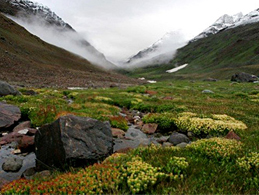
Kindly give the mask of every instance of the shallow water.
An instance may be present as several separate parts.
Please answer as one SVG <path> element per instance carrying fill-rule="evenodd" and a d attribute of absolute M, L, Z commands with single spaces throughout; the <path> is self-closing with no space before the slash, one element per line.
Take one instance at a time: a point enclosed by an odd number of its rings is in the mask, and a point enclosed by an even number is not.
<path fill-rule="evenodd" d="M 33 152 L 25 156 L 21 155 L 15 155 L 11 153 L 15 150 L 9 145 L 4 145 L 6 146 L 2 146 L 0 150 L 0 177 L 6 180 L 11 181 L 18 179 L 19 179 L 24 171 L 29 168 L 35 167 L 36 163 L 35 162 L 36 156 Z M 6 172 L 2 170 L 2 165 L 7 157 L 8 158 L 10 157 L 15 157 L 19 159 L 23 159 L 23 165 L 21 169 L 17 172 L 16 173 L 10 172 Z"/>

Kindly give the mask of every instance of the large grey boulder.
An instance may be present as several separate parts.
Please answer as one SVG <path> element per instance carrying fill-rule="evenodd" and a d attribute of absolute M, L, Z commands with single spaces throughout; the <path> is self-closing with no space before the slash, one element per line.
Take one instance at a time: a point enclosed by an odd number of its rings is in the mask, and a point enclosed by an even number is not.
<path fill-rule="evenodd" d="M 20 109 L 16 106 L 11 105 L 1 102 L 0 103 L 0 131 L 5 130 L 10 127 L 21 118 L 21 113 Z"/>
<path fill-rule="evenodd" d="M 189 143 L 190 141 L 188 137 L 184 134 L 179 133 L 177 132 L 173 132 L 170 137 L 169 140 L 169 142 L 173 144 L 173 145 L 177 145 L 183 143 L 183 142 L 185 143 Z"/>
<path fill-rule="evenodd" d="M 13 95 L 21 95 L 21 93 L 15 89 L 9 84 L 3 81 L 0 81 L 0 96 Z"/>
<path fill-rule="evenodd" d="M 93 163 L 108 156 L 113 153 L 113 139 L 110 124 L 107 122 L 102 122 L 94 119 L 82 117 L 72 116 L 74 115 L 68 115 L 60 118 L 51 124 L 41 127 L 35 136 L 35 151 L 37 159 L 36 165 L 38 169 L 44 169 L 52 167 L 55 167 L 63 169 L 68 165 L 75 166 L 85 166 Z"/>
<path fill-rule="evenodd" d="M 258 80 L 258 77 L 254 76 L 256 75 L 247 74 L 249 73 L 240 72 L 242 73 L 238 73 L 234 74 L 231 78 L 231 81 L 242 82 L 254 82 Z"/>

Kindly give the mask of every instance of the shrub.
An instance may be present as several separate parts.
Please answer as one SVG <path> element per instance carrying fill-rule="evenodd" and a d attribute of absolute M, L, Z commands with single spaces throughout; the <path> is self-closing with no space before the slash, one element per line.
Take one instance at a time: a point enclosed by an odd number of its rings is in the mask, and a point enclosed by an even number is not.
<path fill-rule="evenodd" d="M 259 175 L 258 177 L 259 171 L 259 153 L 257 152 L 251 152 L 253 153 L 249 153 L 245 156 L 237 159 L 236 163 L 239 170 L 240 172 L 241 170 L 244 179 L 244 183 L 243 185 L 248 188 L 253 188 L 258 189 L 259 187 Z"/>
<path fill-rule="evenodd" d="M 110 116 L 110 120 L 109 118 L 112 127 L 117 128 L 124 130 L 127 130 L 128 128 L 128 123 L 126 119 L 121 116 L 112 116 L 111 118 Z"/>
<path fill-rule="evenodd" d="M 255 172 L 255 171 L 259 171 L 259 153 L 256 152 L 252 152 L 245 156 L 237 159 L 237 163 L 238 167 L 246 171 Z"/>
<path fill-rule="evenodd" d="M 221 134 L 225 134 L 230 131 L 232 130 L 234 131 L 243 130 L 247 129 L 247 126 L 242 122 L 234 119 L 234 118 L 227 115 L 212 115 L 211 119 L 207 117 L 203 118 L 199 118 L 196 113 L 184 112 L 186 113 L 181 113 L 178 117 L 175 122 L 176 126 L 181 130 L 186 131 L 192 131 L 194 134 L 199 135 L 203 133 L 208 134 L 217 134 L 215 135 Z"/>
<path fill-rule="evenodd" d="M 142 85 L 140 86 L 129 87 L 127 90 L 127 92 L 143 93 L 147 92 L 146 91 L 146 87 Z"/>
<path fill-rule="evenodd" d="M 150 113 L 152 114 L 145 115 L 143 118 L 143 122 L 146 123 L 154 123 L 158 124 L 159 129 L 164 130 L 169 130 L 173 128 L 175 128 L 175 121 L 176 119 L 174 114 L 172 113 L 160 113 L 162 114 L 156 113 Z"/>
<path fill-rule="evenodd" d="M 166 174 L 159 171 L 159 169 L 157 168 L 152 167 L 150 164 L 143 162 L 141 158 L 139 157 L 133 157 L 131 161 L 128 162 L 120 168 L 122 173 L 121 178 L 127 184 L 131 192 L 134 194 L 145 191 L 146 190 L 157 183 L 162 179 L 166 177 Z"/>
<path fill-rule="evenodd" d="M 184 170 L 186 170 L 189 165 L 187 161 L 186 162 L 186 158 L 182 157 L 178 157 L 174 156 L 175 157 L 171 157 L 167 163 L 166 166 L 165 166 L 162 168 L 163 172 L 168 173 L 172 173 L 181 177 L 183 177 L 182 172 L 183 174 Z"/>
<path fill-rule="evenodd" d="M 95 165 L 87 167 L 86 169 L 82 169 L 76 173 L 69 173 L 61 174 L 56 177 L 45 180 L 40 179 L 28 180 L 22 179 L 14 181 L 2 188 L 1 193 L 6 194 L 84 194 L 103 194 L 104 192 L 109 193 L 116 191 L 120 182 L 120 174 L 119 170 L 114 167 L 110 165 L 95 164 Z"/>
<path fill-rule="evenodd" d="M 204 155 L 205 156 L 213 159 L 227 161 L 238 156 L 238 155 L 242 150 L 243 145 L 242 143 L 232 139 L 218 138 L 212 138 L 208 139 L 202 139 L 192 143 L 186 147 L 200 155 Z"/>

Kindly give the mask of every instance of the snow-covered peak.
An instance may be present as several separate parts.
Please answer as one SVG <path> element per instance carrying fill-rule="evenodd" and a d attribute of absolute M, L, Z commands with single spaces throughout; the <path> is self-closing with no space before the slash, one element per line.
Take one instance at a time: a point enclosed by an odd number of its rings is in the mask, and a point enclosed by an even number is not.
<path fill-rule="evenodd" d="M 220 17 L 216 22 L 206 29 L 200 34 L 190 41 L 192 42 L 196 41 L 196 40 L 204 38 L 217 33 L 224 30 L 231 28 L 234 28 L 241 25 L 246 25 L 244 24 L 259 22 L 259 9 L 257 9 L 245 15 L 244 16 L 241 12 L 232 16 L 230 16 L 226 14 Z"/>
<path fill-rule="evenodd" d="M 6 0 L 6 2 L 10 3 L 13 7 L 17 8 L 19 11 L 30 12 L 30 13 L 39 17 L 51 24 L 54 24 L 62 28 L 70 28 L 71 30 L 71 27 L 66 23 L 58 16 L 52 11 L 48 7 L 36 2 L 33 2 L 29 0 Z"/>
<path fill-rule="evenodd" d="M 145 49 L 144 49 L 140 51 L 135 55 L 129 58 L 126 63 L 130 63 L 133 64 L 142 62 L 148 59 L 156 58 L 157 57 L 162 55 L 167 54 L 170 56 L 170 59 L 176 49 L 184 45 L 185 43 L 185 41 L 182 34 L 180 32 L 176 32 L 172 31 L 174 32 L 167 32 L 164 36 L 154 43 Z M 156 61 L 158 60 L 152 60 L 156 63 L 162 63 L 161 60 L 164 62 L 168 61 L 167 57 L 162 57 L 163 59 Z"/>

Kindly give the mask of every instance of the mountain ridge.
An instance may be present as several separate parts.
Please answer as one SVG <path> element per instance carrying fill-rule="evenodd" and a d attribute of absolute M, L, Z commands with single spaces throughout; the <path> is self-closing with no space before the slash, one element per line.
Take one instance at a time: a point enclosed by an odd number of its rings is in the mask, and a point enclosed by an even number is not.
<path fill-rule="evenodd" d="M 177 78 L 205 79 L 209 77 L 220 79 L 229 79 L 234 74 L 238 72 L 246 72 L 255 75 L 259 75 L 259 48 L 258 44 L 259 40 L 259 9 L 258 9 L 244 16 L 235 16 L 236 23 L 223 28 L 214 33 L 210 33 L 210 35 L 190 42 L 186 45 L 178 49 L 175 55 L 168 64 L 157 64 L 154 66 L 149 66 L 128 71 L 125 74 L 135 77 L 144 77 L 148 79 L 159 80 L 163 80 Z M 185 64 L 189 64 L 184 68 L 172 73 L 165 72 L 167 71 Z M 226 14 L 224 17 L 220 17 L 218 21 L 222 20 L 226 22 L 233 21 L 233 16 L 229 18 Z"/>
<path fill-rule="evenodd" d="M 0 80 L 2 80 L 19 86 L 36 87 L 56 87 L 60 88 L 75 87 L 99 87 L 122 86 L 126 86 L 139 83 L 139 81 L 108 71 L 93 65 L 85 59 L 79 56 L 45 42 L 36 36 L 28 32 L 26 29 L 0 13 Z"/>
<path fill-rule="evenodd" d="M 196 40 L 204 38 L 217 33 L 228 29 L 237 27 L 242 25 L 246 25 L 246 24 L 259 22 L 259 8 L 253 11 L 252 11 L 245 15 L 241 14 L 243 13 L 241 12 L 232 16 L 225 14 L 216 20 L 212 25 L 207 28 L 201 33 L 189 41 L 191 42 L 196 41 Z"/>
<path fill-rule="evenodd" d="M 54 34 L 49 37 L 45 37 L 44 40 L 50 43 L 63 48 L 69 51 L 77 54 L 85 58 L 90 61 L 94 64 L 102 67 L 108 69 L 113 69 L 117 67 L 114 64 L 108 61 L 104 55 L 95 48 L 86 40 L 79 35 L 70 25 L 65 22 L 58 16 L 46 6 L 44 6 L 41 4 L 33 2 L 29 0 L 0 0 L 0 12 L 10 15 L 12 20 L 14 20 L 21 25 L 25 27 L 34 34 L 41 37 L 42 35 L 42 31 L 46 31 L 46 28 L 51 28 L 55 30 Z M 68 40 L 72 39 L 70 44 L 74 44 L 75 49 L 67 44 L 63 44 L 64 41 Z M 51 37 L 56 35 L 58 39 L 62 38 L 65 40 L 60 40 L 57 44 Z M 37 31 L 33 31 L 33 28 L 29 28 L 32 26 L 37 26 L 37 28 L 42 28 L 42 30 Z"/>

